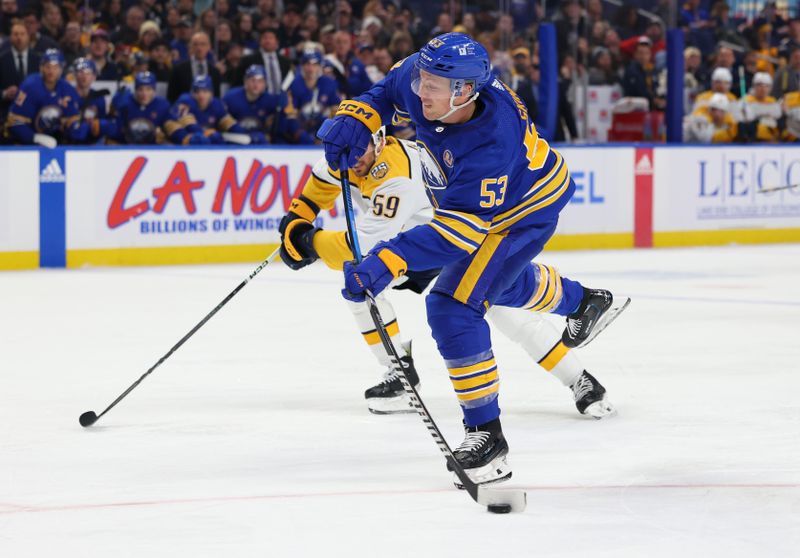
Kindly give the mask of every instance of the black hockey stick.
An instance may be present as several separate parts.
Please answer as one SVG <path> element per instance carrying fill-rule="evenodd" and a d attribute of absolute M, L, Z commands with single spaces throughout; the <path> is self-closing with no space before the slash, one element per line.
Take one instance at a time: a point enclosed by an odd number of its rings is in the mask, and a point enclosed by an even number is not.
<path fill-rule="evenodd" d="M 452 451 L 413 385 L 409 382 L 397 351 L 392 342 L 373 296 L 370 292 L 366 291 L 365 295 L 372 319 L 383 346 L 389 357 L 393 368 L 398 375 L 404 390 L 411 400 L 413 407 L 421 417 L 430 434 L 443 454 L 450 468 L 456 475 L 465 489 L 477 503 L 496 513 L 523 512 L 526 506 L 526 493 L 522 490 L 497 490 L 478 485 L 474 483 L 454 456 Z M 340 179 L 345 207 L 346 222 L 355 261 L 360 264 L 362 257 L 354 217 L 348 173 L 347 154 L 340 158 Z"/>
<path fill-rule="evenodd" d="M 87 427 L 92 425 L 114 407 L 144 380 L 149 375 L 189 339 L 242 289 L 251 280 L 263 269 L 276 258 L 279 253 L 280 248 L 276 248 L 259 266 L 230 293 L 210 312 L 198 323 L 149 369 L 136 381 L 120 395 L 99 415 L 92 411 L 88 411 L 82 414 L 79 418 L 80 426 Z"/>

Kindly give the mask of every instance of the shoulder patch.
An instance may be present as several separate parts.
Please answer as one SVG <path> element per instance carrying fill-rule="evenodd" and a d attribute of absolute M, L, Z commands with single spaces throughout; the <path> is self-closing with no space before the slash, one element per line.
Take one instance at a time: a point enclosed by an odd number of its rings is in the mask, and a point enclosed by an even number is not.
<path fill-rule="evenodd" d="M 389 165 L 385 162 L 381 162 L 373 167 L 370 173 L 374 179 L 379 180 L 383 178 L 387 175 L 389 171 Z"/>

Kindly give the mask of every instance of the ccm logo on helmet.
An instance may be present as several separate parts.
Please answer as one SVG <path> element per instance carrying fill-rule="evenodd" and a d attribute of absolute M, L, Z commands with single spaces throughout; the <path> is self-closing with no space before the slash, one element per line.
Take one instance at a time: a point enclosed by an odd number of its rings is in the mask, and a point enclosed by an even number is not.
<path fill-rule="evenodd" d="M 343 112 L 352 113 L 358 115 L 363 115 L 364 119 L 369 119 L 376 114 L 366 110 L 360 106 L 354 103 L 342 103 L 339 108 L 337 112 Z"/>

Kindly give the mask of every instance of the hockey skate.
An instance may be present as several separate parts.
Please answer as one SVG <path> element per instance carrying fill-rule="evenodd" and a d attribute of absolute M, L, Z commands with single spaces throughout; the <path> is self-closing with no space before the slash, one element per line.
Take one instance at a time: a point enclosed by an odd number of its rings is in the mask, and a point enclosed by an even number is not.
<path fill-rule="evenodd" d="M 561 339 L 566 347 L 571 348 L 586 346 L 622 312 L 630 304 L 630 298 L 626 297 L 617 305 L 611 291 L 584 288 L 583 298 L 576 312 L 567 316 L 567 324 Z"/>
<path fill-rule="evenodd" d="M 471 480 L 477 484 L 490 484 L 504 481 L 512 477 L 512 472 L 507 462 L 508 446 L 503 434 L 499 418 L 488 423 L 475 427 L 465 427 L 465 439 L 453 452 L 455 459 L 460 463 Z M 454 485 L 460 489 L 464 488 L 458 476 L 454 474 Z M 448 469 L 452 472 L 452 468 L 448 465 Z"/>
<path fill-rule="evenodd" d="M 590 416 L 596 419 L 600 419 L 611 416 L 616 415 L 616 410 L 611 403 L 606 400 L 606 389 L 590 374 L 585 369 L 574 384 L 570 387 L 573 393 L 576 406 L 579 412 L 584 415 Z"/>
<path fill-rule="evenodd" d="M 411 413 L 416 412 L 408 395 L 405 391 L 398 374 L 391 366 L 385 374 L 381 382 L 365 391 L 365 397 L 369 411 L 375 414 L 388 414 Z M 400 359 L 408 380 L 417 390 L 420 385 L 419 378 L 410 352 L 411 344 L 403 344 L 407 354 Z"/>

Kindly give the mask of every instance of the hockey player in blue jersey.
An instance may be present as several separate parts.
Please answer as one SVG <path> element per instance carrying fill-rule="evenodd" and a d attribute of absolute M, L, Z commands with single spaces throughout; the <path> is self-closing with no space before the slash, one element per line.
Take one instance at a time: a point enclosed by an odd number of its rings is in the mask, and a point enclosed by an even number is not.
<path fill-rule="evenodd" d="M 89 143 L 94 143 L 113 132 L 113 122 L 108 116 L 106 105 L 106 95 L 110 94 L 108 90 L 96 90 L 91 88 L 96 80 L 97 70 L 95 63 L 89 58 L 82 58 L 75 59 L 73 67 L 75 86 L 79 98 L 80 120 L 81 126 L 85 128 L 84 132 L 86 136 L 84 142 Z"/>
<path fill-rule="evenodd" d="M 289 88 L 292 103 L 296 107 L 301 131 L 300 143 L 314 144 L 314 134 L 325 119 L 332 114 L 341 101 L 337 89 L 337 82 L 332 78 L 322 74 L 321 64 L 322 56 L 317 52 L 307 52 L 301 58 L 301 73 L 295 77 Z"/>
<path fill-rule="evenodd" d="M 406 114 L 416 126 L 424 178 L 434 210 L 434 219 L 375 246 L 361 264 L 345 264 L 345 298 L 362 301 L 367 290 L 376 296 L 394 279 L 410 271 L 444 268 L 426 300 L 428 321 L 463 411 L 466 438 L 453 454 L 477 484 L 502 481 L 512 476 L 506 458 L 509 449 L 500 425 L 499 378 L 484 313 L 491 306 L 520 307 L 568 316 L 560 345 L 569 349 L 588 343 L 624 306 L 615 306 L 610 291 L 589 289 L 531 262 L 555 231 L 559 214 L 576 189 L 562 156 L 538 135 L 523 103 L 507 86 L 492 77 L 488 54 L 480 44 L 458 32 L 432 38 L 421 50 L 397 64 L 384 79 L 361 96 L 341 104 L 334 119 L 327 120 L 319 130 L 329 165 L 336 170 L 343 155 L 352 167 L 367 148 L 372 134 L 396 112 Z"/>
<path fill-rule="evenodd" d="M 230 114 L 250 136 L 253 144 L 276 143 L 284 143 L 291 135 L 297 131 L 297 123 L 294 117 L 294 109 L 289 102 L 286 93 L 272 94 L 266 92 L 266 71 L 262 65 L 251 65 L 246 69 L 243 86 L 230 89 L 223 97 L 223 101 Z"/>
<path fill-rule="evenodd" d="M 164 143 L 166 138 L 163 128 L 169 117 L 170 105 L 165 98 L 156 96 L 155 88 L 156 84 L 156 76 L 150 72 L 138 72 L 135 77 L 133 93 L 126 91 L 122 92 L 114 99 L 113 104 L 115 113 L 114 130 L 111 139 L 116 142 L 131 144 L 149 144 Z"/>
<path fill-rule="evenodd" d="M 64 60 L 61 52 L 56 49 L 48 49 L 40 58 L 40 72 L 31 75 L 23 81 L 8 114 L 6 131 L 12 142 L 29 145 L 34 144 L 52 147 L 63 141 L 82 141 L 86 136 L 86 128 L 80 126 L 79 101 L 75 88 L 62 78 Z"/>
<path fill-rule="evenodd" d="M 169 118 L 164 126 L 170 140 L 176 144 L 221 144 L 226 142 L 222 134 L 227 133 L 234 134 L 237 138 L 243 136 L 250 139 L 246 132 L 227 111 L 222 101 L 213 95 L 213 84 L 210 76 L 205 75 L 195 77 L 192 84 L 192 91 L 181 95 L 171 108 Z M 244 143 L 238 141 L 234 143 Z"/>

